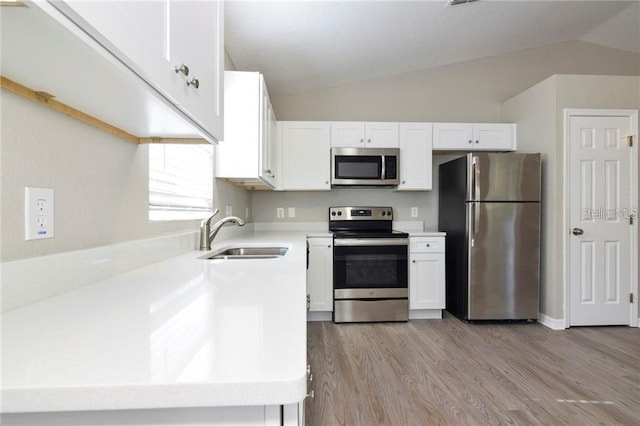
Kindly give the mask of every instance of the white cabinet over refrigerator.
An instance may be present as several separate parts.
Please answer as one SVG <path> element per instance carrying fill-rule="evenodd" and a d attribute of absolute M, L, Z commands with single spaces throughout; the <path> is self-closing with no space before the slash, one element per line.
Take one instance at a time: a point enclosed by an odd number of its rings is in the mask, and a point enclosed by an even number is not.
<path fill-rule="evenodd" d="M 516 151 L 516 133 L 515 124 L 509 123 L 433 123 L 433 149 L 447 151 Z"/>

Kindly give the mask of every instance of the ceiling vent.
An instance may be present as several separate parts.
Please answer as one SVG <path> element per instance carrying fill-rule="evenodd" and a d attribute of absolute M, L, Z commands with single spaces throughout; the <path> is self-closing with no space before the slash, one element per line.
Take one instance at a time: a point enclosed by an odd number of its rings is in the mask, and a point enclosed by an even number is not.
<path fill-rule="evenodd" d="M 479 0 L 451 0 L 449 3 L 450 6 L 452 6 L 469 3 L 474 2 Z"/>

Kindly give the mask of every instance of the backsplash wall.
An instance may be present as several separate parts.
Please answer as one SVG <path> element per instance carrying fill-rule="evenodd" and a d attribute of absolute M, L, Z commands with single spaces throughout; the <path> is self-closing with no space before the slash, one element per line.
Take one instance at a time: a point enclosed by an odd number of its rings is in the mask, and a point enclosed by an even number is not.
<path fill-rule="evenodd" d="M 324 222 L 328 220 L 328 207 L 333 206 L 390 206 L 394 208 L 394 219 L 404 221 L 419 220 L 424 222 L 425 231 L 437 231 L 438 223 L 438 165 L 458 156 L 444 155 L 433 155 L 433 191 L 412 191 L 408 192 L 398 191 L 389 188 L 377 189 L 368 188 L 364 189 L 347 188 L 328 191 L 289 191 L 285 192 L 275 191 L 253 191 L 252 196 L 252 221 L 259 222 Z M 276 218 L 276 210 L 279 206 L 285 209 L 285 219 Z M 420 215 L 416 218 L 411 217 L 411 207 L 418 207 Z M 295 207 L 295 218 L 288 217 L 288 207 Z"/>

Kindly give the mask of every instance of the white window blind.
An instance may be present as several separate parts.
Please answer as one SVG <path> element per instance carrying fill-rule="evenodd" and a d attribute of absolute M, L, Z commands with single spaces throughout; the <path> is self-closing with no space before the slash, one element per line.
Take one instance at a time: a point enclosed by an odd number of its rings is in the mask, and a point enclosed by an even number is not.
<path fill-rule="evenodd" d="M 151 144 L 149 148 L 149 219 L 153 221 L 170 220 L 181 220 L 200 219 L 205 217 L 212 211 L 213 183 L 213 146 L 208 144 L 197 145 L 171 144 Z"/>

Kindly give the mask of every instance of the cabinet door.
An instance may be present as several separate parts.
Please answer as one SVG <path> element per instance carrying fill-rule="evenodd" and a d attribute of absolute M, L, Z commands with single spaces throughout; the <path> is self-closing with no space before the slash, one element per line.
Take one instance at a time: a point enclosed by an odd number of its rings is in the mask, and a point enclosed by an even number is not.
<path fill-rule="evenodd" d="M 360 148 L 365 146 L 365 139 L 364 122 L 331 122 L 331 147 L 355 147 Z"/>
<path fill-rule="evenodd" d="M 175 1 L 163 0 L 118 2 L 106 1 L 71 1 L 51 3 L 103 45 L 117 58 L 147 82 L 158 92 L 217 139 L 222 139 L 223 127 L 222 69 L 223 59 L 223 1 L 202 2 L 198 1 Z M 189 75 L 174 70 L 184 64 L 189 68 Z M 185 84 L 194 78 L 198 80 L 198 86 Z"/>
<path fill-rule="evenodd" d="M 310 311 L 333 311 L 333 305 L 333 239 L 330 237 L 322 237 L 318 238 L 308 238 L 309 248 L 309 266 L 307 272 L 307 292 L 310 296 Z"/>
<path fill-rule="evenodd" d="M 511 151 L 516 149 L 515 148 L 514 124 L 473 124 L 473 140 L 474 150 L 505 151 Z"/>
<path fill-rule="evenodd" d="M 397 190 L 432 190 L 432 123 L 400 123 L 399 128 L 400 164 L 399 165 L 400 175 L 401 178 Z"/>
<path fill-rule="evenodd" d="M 466 123 L 433 123 L 433 149 L 446 150 L 473 150 L 473 128 L 472 124 Z"/>
<path fill-rule="evenodd" d="M 279 122 L 279 128 L 281 143 L 281 190 L 330 190 L 330 122 Z"/>
<path fill-rule="evenodd" d="M 445 309 L 445 286 L 444 263 L 444 253 L 426 253 L 424 254 L 410 254 L 410 272 L 409 295 L 409 303 L 410 309 Z"/>
<path fill-rule="evenodd" d="M 365 147 L 370 148 L 399 148 L 399 128 L 398 123 L 386 122 L 365 122 Z"/>
<path fill-rule="evenodd" d="M 276 157 L 275 153 L 276 137 L 275 131 L 276 119 L 270 100 L 264 79 L 260 74 L 260 130 L 259 138 L 260 162 L 260 177 L 263 181 L 267 182 L 273 186 L 275 185 Z"/>

